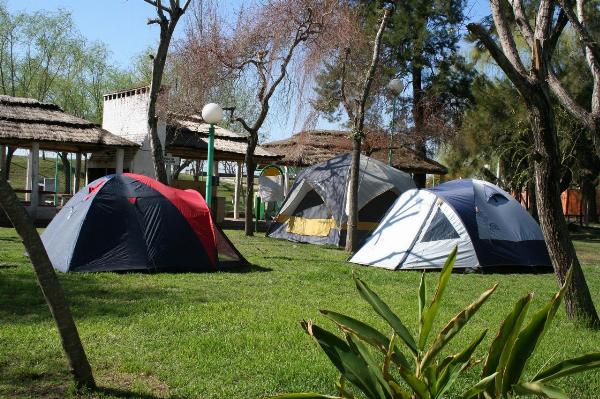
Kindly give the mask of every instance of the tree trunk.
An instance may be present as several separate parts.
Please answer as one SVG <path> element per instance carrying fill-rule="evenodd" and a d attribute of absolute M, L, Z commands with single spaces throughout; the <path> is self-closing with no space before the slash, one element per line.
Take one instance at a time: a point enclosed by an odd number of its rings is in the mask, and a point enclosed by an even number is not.
<path fill-rule="evenodd" d="M 534 146 L 534 158 L 536 193 L 536 199 L 541 228 L 544 234 L 549 253 L 559 284 L 563 285 L 569 267 L 573 267 L 573 279 L 565 294 L 565 304 L 568 317 L 577 320 L 592 328 L 600 328 L 600 321 L 592 300 L 585 278 L 569 235 L 567 225 L 562 210 L 559 185 L 560 179 L 560 170 L 557 138 L 554 123 L 554 117 L 549 96 L 541 85 L 533 86 L 527 102 L 529 117 L 533 132 Z"/>
<path fill-rule="evenodd" d="M 528 183 L 528 190 L 529 212 L 531 215 L 539 225 L 539 218 L 537 206 L 535 182 L 535 171 L 532 171 L 531 175 L 531 179 Z"/>
<path fill-rule="evenodd" d="M 192 160 L 186 160 L 182 162 L 180 159 L 180 164 L 177 166 L 173 172 L 172 180 L 177 180 L 181 172 L 182 171 L 192 163 Z"/>
<path fill-rule="evenodd" d="M 413 99 L 412 110 L 414 126 L 415 145 L 415 149 L 419 155 L 426 157 L 426 150 L 424 132 L 424 116 L 423 101 L 424 93 L 422 87 L 422 67 L 417 64 L 418 60 L 413 60 L 412 71 L 412 79 Z M 418 188 L 425 188 L 426 184 L 426 174 L 422 173 L 415 173 L 413 176 L 415 183 Z"/>
<path fill-rule="evenodd" d="M 155 116 L 153 117 L 149 115 L 155 115 L 156 112 L 155 101 L 150 101 L 148 118 L 148 122 L 150 130 L 150 145 L 155 173 L 157 180 L 164 184 L 168 184 L 166 169 L 164 159 L 163 148 L 158 135 L 158 118 Z"/>
<path fill-rule="evenodd" d="M 91 369 L 63 291 L 41 240 L 31 220 L 26 213 L 24 208 L 20 205 L 14 192 L 6 180 L 0 178 L 0 204 L 23 241 L 25 247 L 28 253 L 36 275 L 38 283 L 42 291 L 58 329 L 61 341 L 71 372 L 78 387 L 94 389 L 95 383 Z"/>
<path fill-rule="evenodd" d="M 245 236 L 254 236 L 254 227 L 253 218 L 254 214 L 253 210 L 254 198 L 254 174 L 256 167 L 253 156 L 258 140 L 258 132 L 249 132 L 248 143 L 245 158 L 247 172 L 246 181 L 247 188 L 245 206 Z"/>
<path fill-rule="evenodd" d="M 348 215 L 346 241 L 345 247 L 346 251 L 352 252 L 356 249 L 357 243 L 356 234 L 358 222 L 358 192 L 360 165 L 360 156 L 362 140 L 360 136 L 356 132 L 353 141 L 353 146 L 350 175 L 348 204 Z"/>
<path fill-rule="evenodd" d="M 65 180 L 63 193 L 66 194 L 71 194 L 71 167 L 70 162 L 68 158 L 68 153 L 63 152 L 59 152 L 58 154 L 61 160 L 63 169 L 64 178 Z"/>

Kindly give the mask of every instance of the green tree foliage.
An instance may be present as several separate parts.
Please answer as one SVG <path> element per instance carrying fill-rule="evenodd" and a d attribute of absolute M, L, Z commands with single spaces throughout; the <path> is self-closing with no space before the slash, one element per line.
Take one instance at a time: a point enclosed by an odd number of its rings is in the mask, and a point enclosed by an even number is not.
<path fill-rule="evenodd" d="M 406 122 L 394 124 L 399 128 L 408 130 L 410 135 L 403 136 L 405 141 L 411 140 L 421 146 L 428 142 L 444 141 L 455 129 L 459 122 L 464 107 L 471 97 L 470 86 L 475 74 L 473 70 L 457 52 L 460 39 L 460 27 L 464 20 L 465 1 L 426 1 L 413 0 L 404 2 L 383 2 L 394 6 L 394 11 L 382 42 L 383 47 L 381 65 L 367 109 L 367 123 L 376 126 L 386 119 L 380 116 L 389 110 L 390 102 L 386 100 L 385 86 L 393 76 L 412 82 L 412 90 L 406 91 L 411 95 L 402 100 L 404 114 L 398 112 L 398 118 Z M 331 121 L 343 121 L 346 117 L 340 106 L 339 90 L 341 74 L 341 60 L 337 59 L 325 64 L 316 79 L 316 98 L 312 105 Z M 355 2 L 355 7 L 359 8 L 363 36 L 372 36 L 377 26 L 376 10 L 381 1 Z M 350 92 L 361 78 L 356 70 L 356 76 L 348 76 L 346 86 Z M 351 63 L 360 64 L 360 58 L 369 55 L 354 51 Z"/>
<path fill-rule="evenodd" d="M 0 1 L 0 93 L 13 96 L 28 97 L 57 104 L 67 112 L 98 123 L 101 121 L 103 96 L 106 92 L 134 84 L 135 74 L 129 71 L 124 71 L 111 64 L 109 51 L 103 43 L 87 41 L 77 29 L 69 12 L 61 10 L 51 12 L 43 11 L 30 13 L 22 12 L 11 14 L 4 3 Z"/>

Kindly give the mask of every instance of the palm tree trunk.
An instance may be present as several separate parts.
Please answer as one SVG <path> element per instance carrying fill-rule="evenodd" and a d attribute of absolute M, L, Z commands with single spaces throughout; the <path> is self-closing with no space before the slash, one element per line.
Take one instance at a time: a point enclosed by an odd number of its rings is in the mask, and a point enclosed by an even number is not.
<path fill-rule="evenodd" d="M 0 178 L 0 205 L 4 210 L 21 238 L 32 262 L 38 283 L 41 289 L 58 329 L 61 341 L 69 366 L 77 387 L 95 389 L 95 383 L 91 369 L 63 291 L 38 233 L 24 208 L 20 205 L 14 192 L 6 180 Z"/>

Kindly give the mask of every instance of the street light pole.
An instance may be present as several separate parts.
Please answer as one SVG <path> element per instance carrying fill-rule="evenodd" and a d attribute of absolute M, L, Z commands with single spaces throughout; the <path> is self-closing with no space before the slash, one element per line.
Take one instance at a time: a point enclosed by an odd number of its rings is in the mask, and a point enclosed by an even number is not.
<path fill-rule="evenodd" d="M 214 154 L 215 124 L 219 123 L 223 118 L 223 109 L 218 104 L 210 103 L 204 106 L 202 110 L 202 117 L 205 122 L 209 124 L 209 137 L 207 156 L 207 163 L 206 196 L 205 200 L 209 208 L 212 212 L 213 173 Z"/>
<path fill-rule="evenodd" d="M 392 166 L 393 152 L 392 145 L 393 147 L 393 138 L 395 133 L 396 121 L 396 119 L 397 95 L 396 97 L 395 95 L 392 101 L 392 116 L 390 138 L 389 142 L 388 161 L 388 165 Z"/>
<path fill-rule="evenodd" d="M 212 209 L 212 199 L 213 177 L 214 149 L 214 141 L 215 131 L 214 124 L 211 123 L 209 129 L 209 140 L 208 144 L 207 165 L 206 195 L 206 201 L 209 209 Z"/>

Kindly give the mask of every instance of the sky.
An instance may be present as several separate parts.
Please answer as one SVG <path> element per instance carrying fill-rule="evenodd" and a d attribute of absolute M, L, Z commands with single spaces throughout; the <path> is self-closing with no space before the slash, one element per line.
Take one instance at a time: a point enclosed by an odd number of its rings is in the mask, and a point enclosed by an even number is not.
<path fill-rule="evenodd" d="M 149 47 L 156 45 L 160 29 L 155 25 L 146 25 L 147 20 L 155 15 L 153 7 L 141 0 L 4 0 L 10 11 L 55 11 L 61 9 L 71 12 L 73 20 L 84 37 L 90 41 L 99 41 L 105 43 L 111 52 L 112 61 L 123 68 L 128 68 L 136 56 Z M 270 139 L 281 139 L 289 136 L 301 127 L 294 126 L 294 112 L 290 112 L 288 118 L 269 118 L 267 132 Z M 468 0 L 466 14 L 471 21 L 477 21 L 490 13 L 489 9 L 488 0 Z M 232 10 L 238 9 L 244 0 L 224 0 L 226 6 Z M 176 28 L 175 37 L 181 36 L 184 32 L 185 20 L 185 15 Z M 336 128 L 337 126 L 320 120 L 318 128 Z"/>

